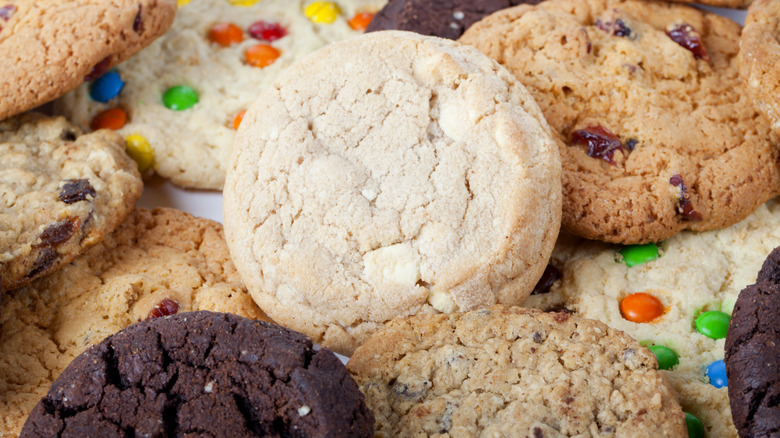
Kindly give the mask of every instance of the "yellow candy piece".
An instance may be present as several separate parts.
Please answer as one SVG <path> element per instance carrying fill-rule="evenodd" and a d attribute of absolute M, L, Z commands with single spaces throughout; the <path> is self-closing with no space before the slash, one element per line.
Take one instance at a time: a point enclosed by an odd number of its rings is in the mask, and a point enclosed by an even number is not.
<path fill-rule="evenodd" d="M 191 0 L 178 0 L 178 7 L 181 7 L 189 3 L 190 3 Z"/>
<path fill-rule="evenodd" d="M 139 172 L 143 174 L 147 170 L 151 168 L 154 164 L 154 152 L 150 144 L 146 138 L 138 134 L 132 134 L 126 137 L 126 151 L 131 158 L 138 164 Z"/>
<path fill-rule="evenodd" d="M 338 6 L 334 2 L 318 1 L 308 5 L 304 11 L 305 14 L 313 23 L 330 24 L 334 22 L 341 12 Z"/>
<path fill-rule="evenodd" d="M 226 0 L 233 5 L 238 6 L 244 6 L 246 7 L 251 6 L 259 2 L 261 0 Z"/>

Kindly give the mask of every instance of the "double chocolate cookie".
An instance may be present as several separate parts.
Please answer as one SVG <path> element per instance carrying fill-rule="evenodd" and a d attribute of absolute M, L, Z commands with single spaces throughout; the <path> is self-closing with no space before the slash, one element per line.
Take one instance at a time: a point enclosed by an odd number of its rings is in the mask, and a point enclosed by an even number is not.
<path fill-rule="evenodd" d="M 453 39 L 459 38 L 469 26 L 486 16 L 498 10 L 522 4 L 537 4 L 542 0 L 446 0 L 433 2 L 429 0 L 391 0 L 384 8 L 377 13 L 366 30 L 367 32 L 385 30 L 405 30 L 427 35 Z"/>
<path fill-rule="evenodd" d="M 21 437 L 89 436 L 99 429 L 102 436 L 167 436 L 370 437 L 373 431 L 373 417 L 365 405 L 364 398 L 338 358 L 328 350 L 315 348 L 308 338 L 282 327 L 229 314 L 206 312 L 195 312 L 144 321 L 113 335 L 86 351 L 72 362 L 33 411 L 21 433 Z"/>
<path fill-rule="evenodd" d="M 733 420 L 741 437 L 772 437 L 780 435 L 780 375 L 777 370 L 780 365 L 780 290 L 780 246 L 772 252 L 759 272 L 756 284 L 750 285 L 741 292 L 733 312 L 725 345 L 725 360 L 728 379 L 728 388 Z"/>

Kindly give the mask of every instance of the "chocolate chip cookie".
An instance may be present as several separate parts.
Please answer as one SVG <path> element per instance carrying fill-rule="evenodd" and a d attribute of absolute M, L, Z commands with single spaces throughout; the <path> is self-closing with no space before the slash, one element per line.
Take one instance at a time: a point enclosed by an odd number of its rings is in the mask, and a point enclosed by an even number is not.
<path fill-rule="evenodd" d="M 111 2 L 43 0 L 1 0 L 0 6 L 0 67 L 0 120 L 33 108 L 58 97 L 75 88 L 85 81 L 97 78 L 113 66 L 126 59 L 164 33 L 173 21 L 177 6 L 176 0 L 119 0 Z"/>
<path fill-rule="evenodd" d="M 728 377 L 728 389 L 733 420 L 741 437 L 762 437 L 777 436 L 780 432 L 780 375 L 778 371 L 780 364 L 780 291 L 780 246 L 770 254 L 759 273 L 757 282 L 742 291 L 737 300 L 731 320 L 725 346 L 725 360 Z"/>
<path fill-rule="evenodd" d="M 109 130 L 86 134 L 62 118 L 49 118 L 34 113 L 0 121 L 0 242 L 0 293 L 19 287 L 58 269 L 100 241 L 123 221 L 141 195 L 143 185 L 135 162 L 124 153 L 125 140 Z"/>
<path fill-rule="evenodd" d="M 229 314 L 200 311 L 150 320 L 129 327 L 88 349 L 73 361 L 53 384 L 48 393 L 36 406 L 22 430 L 21 437 L 89 436 L 99 429 L 102 436 L 125 436 L 129 431 L 136 436 L 180 436 L 279 437 L 296 436 L 319 437 L 372 437 L 373 417 L 365 405 L 364 398 L 338 358 L 328 350 L 315 348 L 308 338 L 282 327 Z"/>
<path fill-rule="evenodd" d="M 536 6 L 520 6 L 499 11 L 470 27 L 459 41 L 475 46 L 511 70 L 535 97 L 552 128 L 559 134 L 563 168 L 563 228 L 580 236 L 617 243 L 645 243 L 666 239 L 684 229 L 700 231 L 726 227 L 741 220 L 780 191 L 780 135 L 772 132 L 769 120 L 754 107 L 739 78 L 737 60 L 741 27 L 727 18 L 680 4 L 629 0 L 548 0 Z"/>

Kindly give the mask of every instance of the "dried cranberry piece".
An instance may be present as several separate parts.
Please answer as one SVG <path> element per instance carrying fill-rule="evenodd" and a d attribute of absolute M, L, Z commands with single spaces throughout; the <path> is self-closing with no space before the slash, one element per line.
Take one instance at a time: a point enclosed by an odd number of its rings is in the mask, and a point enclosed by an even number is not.
<path fill-rule="evenodd" d="M 557 268 L 550 264 L 548 264 L 542 276 L 532 291 L 531 295 L 534 295 L 548 293 L 553 284 L 561 278 L 562 274 Z"/>
<path fill-rule="evenodd" d="M 84 77 L 84 81 L 87 82 L 94 80 L 100 77 L 108 71 L 110 64 L 110 55 L 96 64 L 88 74 Z"/>
<path fill-rule="evenodd" d="M 695 58 L 703 59 L 709 61 L 709 56 L 698 32 L 689 24 L 676 24 L 667 29 L 666 34 L 674 41 L 681 46 L 691 51 Z"/>
<path fill-rule="evenodd" d="M 147 320 L 176 314 L 179 309 L 178 303 L 166 297 L 151 310 L 146 318 Z"/>
<path fill-rule="evenodd" d="M 261 20 L 254 23 L 248 28 L 248 32 L 252 38 L 272 42 L 282 38 L 288 34 L 287 30 L 279 23 L 271 23 Z"/>
<path fill-rule="evenodd" d="M 142 6 L 140 3 L 138 6 L 138 11 L 133 23 L 133 29 L 137 34 L 141 34 L 143 30 Z"/>
<path fill-rule="evenodd" d="M 33 278 L 41 273 L 46 271 L 52 266 L 59 256 L 56 250 L 49 248 L 44 248 L 39 254 L 32 268 L 26 275 L 27 278 Z"/>
<path fill-rule="evenodd" d="M 613 35 L 621 37 L 629 37 L 631 33 L 631 29 L 627 26 L 623 20 L 618 18 L 614 21 L 607 22 L 603 22 L 599 19 L 596 20 L 596 25 L 602 30 Z"/>
<path fill-rule="evenodd" d="M 78 227 L 79 218 L 72 218 L 66 220 L 60 221 L 48 227 L 41 233 L 40 237 L 41 241 L 36 247 L 50 247 L 57 246 L 67 241 L 73 234 Z"/>
<path fill-rule="evenodd" d="M 94 198 L 96 196 L 96 192 L 87 179 L 71 179 L 66 180 L 58 196 L 60 201 L 69 204 L 84 200 L 90 195 Z"/>
<path fill-rule="evenodd" d="M 16 10 L 16 6 L 12 4 L 10 4 L 0 7 L 0 16 L 3 20 L 8 21 Z"/>
<path fill-rule="evenodd" d="M 699 221 L 703 219 L 702 214 L 695 210 L 691 201 L 690 200 L 690 195 L 681 175 L 675 174 L 670 178 L 670 182 L 674 187 L 679 187 L 681 191 L 678 199 L 677 212 L 682 215 L 685 219 L 693 221 Z"/>
<path fill-rule="evenodd" d="M 614 165 L 613 157 L 616 150 L 623 152 L 623 146 L 617 136 L 607 129 L 601 126 L 591 126 L 581 130 L 574 131 L 572 135 L 572 142 L 576 144 L 584 144 L 588 146 L 587 155 L 594 158 L 600 158 Z"/>

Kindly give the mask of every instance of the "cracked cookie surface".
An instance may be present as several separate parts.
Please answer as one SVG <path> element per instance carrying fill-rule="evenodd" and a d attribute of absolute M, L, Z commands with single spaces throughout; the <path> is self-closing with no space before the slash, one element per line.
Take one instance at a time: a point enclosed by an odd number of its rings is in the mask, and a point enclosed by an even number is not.
<path fill-rule="evenodd" d="M 601 323 L 560 313 L 547 313 L 516 307 L 495 306 L 488 309 L 445 315 L 419 315 L 390 322 L 355 352 L 347 365 L 376 417 L 376 437 L 413 436 L 517 436 L 546 437 L 581 436 L 651 437 L 661 436 L 678 437 L 687 436 L 683 413 L 664 377 L 658 372 L 655 357 L 630 337 Z"/>
<path fill-rule="evenodd" d="M 477 2 L 469 0 L 448 0 L 432 2 L 428 0 L 390 0 L 387 5 L 378 12 L 371 22 L 366 31 L 397 30 L 411 31 L 417 33 L 451 39 L 458 39 L 467 28 L 484 17 L 498 10 L 521 4 L 536 4 L 542 0 L 482 0 Z"/>
<path fill-rule="evenodd" d="M 732 417 L 741 437 L 775 436 L 780 433 L 780 375 L 777 371 L 780 366 L 780 293 L 780 246 L 768 256 L 758 275 L 757 282 L 742 290 L 736 302 L 730 323 L 725 345 L 725 360 L 728 377 L 728 390 L 731 407 Z"/>
<path fill-rule="evenodd" d="M 477 47 L 513 72 L 535 97 L 552 128 L 559 134 L 563 169 L 564 202 L 563 228 L 583 237 L 618 243 L 644 243 L 666 239 L 685 229 L 700 231 L 722 228 L 742 220 L 780 190 L 780 135 L 771 131 L 769 120 L 753 106 L 739 78 L 736 59 L 739 51 L 740 26 L 726 18 L 683 5 L 658 2 L 607 0 L 548 0 L 536 6 L 520 6 L 500 11 L 471 26 L 459 41 Z"/>
<path fill-rule="evenodd" d="M 154 172 L 182 187 L 222 190 L 234 135 L 234 118 L 254 101 L 259 93 L 268 87 L 281 72 L 302 57 L 327 44 L 361 34 L 348 25 L 349 18 L 360 12 L 374 12 L 384 4 L 384 0 L 340 0 L 335 2 L 339 10 L 333 23 L 314 23 L 303 13 L 310 0 L 264 0 L 257 2 L 231 2 L 227 0 L 198 0 L 189 2 L 181 7 L 170 30 L 138 55 L 116 67 L 126 85 L 117 98 L 105 104 L 90 99 L 87 83 L 56 102 L 56 110 L 87 130 L 94 116 L 104 110 L 118 106 L 128 112 L 128 122 L 119 132 L 124 135 L 140 134 L 147 139 L 154 153 Z M 172 111 L 163 104 L 162 97 L 168 88 L 181 85 L 192 87 L 198 95 L 198 103 L 186 110 Z M 209 40 L 209 30 L 219 22 L 231 23 L 238 27 L 242 38 L 240 42 L 224 47 Z M 246 60 L 245 50 L 259 44 L 269 45 L 281 53 L 273 63 L 262 68 L 250 65 Z M 280 25 L 282 32 L 269 40 L 252 38 L 248 29 L 257 21 Z"/>
<path fill-rule="evenodd" d="M 279 326 L 228 314 L 201 311 L 181 314 L 142 322 L 127 328 L 87 350 L 74 360 L 53 384 L 49 392 L 36 406 L 21 433 L 22 437 L 89 436 L 97 429 L 105 436 L 181 436 L 280 437 L 297 436 L 320 437 L 372 437 L 373 419 L 364 402 L 364 398 L 338 358 L 327 349 L 315 349 L 309 338 Z"/>
<path fill-rule="evenodd" d="M 685 231 L 658 244 L 659 258 L 631 267 L 627 266 L 621 253 L 623 247 L 566 236 L 559 238 L 550 263 L 560 270 L 560 278 L 547 292 L 531 296 L 523 305 L 544 310 L 566 308 L 578 316 L 597 320 L 626 333 L 641 342 L 668 347 L 676 353 L 679 363 L 670 369 L 662 371 L 672 385 L 683 409 L 701 419 L 707 436 L 737 438 L 737 431 L 731 417 L 727 387 L 717 388 L 710 383 L 704 371 L 711 363 L 724 359 L 724 339 L 712 339 L 698 332 L 694 323 L 697 316 L 704 311 L 721 311 L 731 315 L 740 292 L 745 286 L 755 282 L 757 273 L 767 255 L 780 244 L 780 202 L 774 199 L 761 206 L 746 219 L 725 229 L 705 232 Z M 658 299 L 663 310 L 663 314 L 648 322 L 633 322 L 622 317 L 621 303 L 624 298 L 635 293 L 647 293 Z"/>
<path fill-rule="evenodd" d="M 193 310 L 208 310 L 233 313 L 255 319 L 264 318 L 243 285 L 230 259 L 220 224 L 171 209 L 139 209 L 132 211 L 126 221 L 100 243 L 57 272 L 33 282 L 29 285 L 0 295 L 0 437 L 17 436 L 27 416 L 55 379 L 74 358 L 88 347 L 127 326 L 145 318 Z"/>
<path fill-rule="evenodd" d="M 0 75 L 0 120 L 33 108 L 54 99 L 79 86 L 91 75 L 98 75 L 134 54 L 164 33 L 173 21 L 176 10 L 176 0 L 116 0 L 111 2 L 43 0 L 1 0 L 0 8 Z"/>
<path fill-rule="evenodd" d="M 777 67 L 780 62 L 780 1 L 774 0 L 756 0 L 749 9 L 741 38 L 741 50 L 739 56 L 740 73 L 746 88 L 759 109 L 765 113 L 772 123 L 774 131 L 780 134 L 780 72 Z"/>
<path fill-rule="evenodd" d="M 550 131 L 533 99 L 508 72 L 477 51 L 446 40 L 406 32 L 390 31 L 372 33 L 324 48 L 293 67 L 250 108 L 239 131 L 224 194 L 225 231 L 233 258 L 256 301 L 275 321 L 299 331 L 345 355 L 391 318 L 401 315 L 470 309 L 495 303 L 521 304 L 541 275 L 558 231 L 560 212 L 560 162 Z M 332 59 L 360 59 L 334 64 Z"/>
<path fill-rule="evenodd" d="M 132 209 L 141 194 L 143 186 L 136 163 L 124 153 L 125 141 L 115 133 L 107 131 L 85 134 L 62 118 L 49 118 L 34 113 L 0 121 L 0 232 L 0 293 L 17 288 L 37 278 L 55 271 L 100 241 L 117 227 Z"/>

